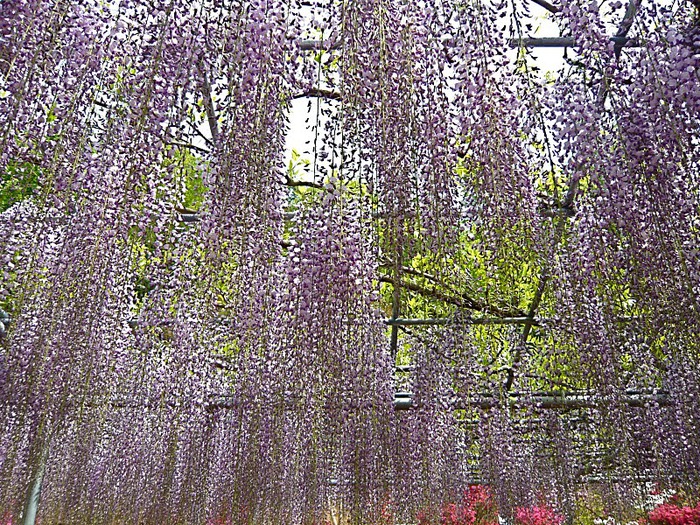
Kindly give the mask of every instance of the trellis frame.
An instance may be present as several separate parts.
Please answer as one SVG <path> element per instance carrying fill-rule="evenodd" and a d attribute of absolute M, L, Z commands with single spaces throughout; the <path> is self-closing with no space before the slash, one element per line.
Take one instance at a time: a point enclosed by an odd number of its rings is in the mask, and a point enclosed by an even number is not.
<path fill-rule="evenodd" d="M 393 286 L 392 315 L 385 321 L 390 330 L 390 350 L 392 357 L 396 357 L 400 326 L 443 326 L 455 324 L 476 325 L 509 325 L 522 326 L 521 338 L 523 345 L 527 343 L 532 327 L 538 325 L 537 312 L 550 279 L 550 270 L 546 267 L 540 275 L 535 295 L 525 315 L 497 315 L 491 310 L 488 317 L 465 317 L 458 320 L 447 318 L 413 319 L 400 317 L 401 311 L 400 299 L 402 290 L 410 290 L 419 293 L 429 293 L 401 280 L 402 274 L 395 269 L 394 274 L 381 280 Z M 473 407 L 489 409 L 503 403 L 512 406 L 522 406 L 530 404 L 540 409 L 551 409 L 564 410 L 596 407 L 600 402 L 587 393 L 512 392 L 516 366 L 521 357 L 517 350 L 503 387 L 506 396 L 501 401 L 484 392 L 470 401 L 456 401 L 451 408 L 458 409 Z M 564 201 L 559 207 L 542 209 L 542 217 L 557 221 L 555 243 L 559 243 L 564 222 L 575 215 L 575 183 L 571 183 Z M 660 392 L 628 390 L 617 400 L 632 407 L 642 407 L 652 403 L 663 407 L 669 404 L 667 392 Z M 572 37 L 510 39 L 509 44 L 513 47 L 532 47 L 553 48 L 570 47 L 576 44 Z M 200 86 L 213 145 L 217 142 L 219 133 L 216 112 L 208 79 L 204 76 Z M 30 485 L 25 516 L 25 525 L 33 525 L 45 464 L 44 459 L 39 472 L 35 477 L 36 482 Z M 609 39 L 617 48 L 641 46 L 639 40 L 625 36 L 632 22 L 626 17 L 618 33 Z M 399 410 L 415 409 L 411 396 L 406 393 L 397 392 L 394 402 L 394 409 Z M 299 43 L 301 49 L 307 51 L 326 49 L 321 41 L 304 40 Z M 285 184 L 290 187 L 307 186 L 319 189 L 320 185 L 314 182 L 294 181 L 288 178 Z M 198 222 L 199 215 L 185 211 L 180 214 L 181 221 L 188 224 Z M 319 91 L 306 93 L 302 97 L 313 97 L 336 98 L 336 94 Z M 558 12 L 559 8 L 542 0 L 531 0 L 551 12 Z M 215 409 L 231 408 L 225 403 L 213 404 Z M 181 147 L 198 148 L 190 144 L 173 144 Z M 634 6 L 638 0 L 630 0 L 629 5 Z M 437 299 L 451 299 L 445 295 Z M 1 319 L 5 324 L 9 319 Z M 199 147 L 202 153 L 207 151 Z M 459 306 L 465 307 L 465 301 Z"/>

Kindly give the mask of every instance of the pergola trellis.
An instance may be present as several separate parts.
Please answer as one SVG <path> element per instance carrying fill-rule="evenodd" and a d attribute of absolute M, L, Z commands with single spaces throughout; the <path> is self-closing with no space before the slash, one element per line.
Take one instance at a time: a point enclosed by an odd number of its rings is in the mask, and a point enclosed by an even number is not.
<path fill-rule="evenodd" d="M 390 355 L 396 359 L 400 330 L 406 327 L 431 327 L 481 325 L 490 326 L 511 325 L 521 327 L 520 337 L 521 345 L 516 349 L 511 367 L 507 370 L 500 396 L 487 392 L 479 392 L 467 397 L 457 398 L 446 404 L 445 409 L 466 411 L 471 409 L 488 410 L 503 406 L 516 409 L 572 411 L 572 420 L 580 416 L 581 411 L 606 405 L 620 404 L 631 407 L 664 407 L 672 405 L 669 392 L 631 389 L 615 393 L 607 401 L 586 391 L 558 392 L 537 391 L 523 392 L 513 390 L 521 348 L 527 344 L 532 328 L 538 324 L 538 309 L 551 278 L 551 268 L 545 267 L 539 276 L 536 291 L 527 310 L 522 312 L 500 311 L 466 297 L 453 297 L 437 290 L 430 290 L 403 279 L 403 272 L 400 266 L 387 265 L 391 272 L 380 279 L 393 287 L 392 315 L 385 321 L 390 333 Z M 451 318 L 402 318 L 401 293 L 406 290 L 423 294 L 439 301 L 453 302 L 458 308 L 482 311 L 485 316 L 466 316 Z M 578 181 L 572 179 L 561 202 L 556 207 L 542 207 L 541 216 L 555 222 L 554 249 L 561 240 L 565 222 L 575 215 L 575 201 Z M 46 460 L 45 454 L 36 470 L 29 488 L 24 515 L 24 525 L 34 525 Z M 211 86 L 207 77 L 202 77 L 200 84 L 212 145 L 216 145 L 220 132 Z M 642 45 L 637 39 L 627 37 L 635 16 L 638 0 L 630 0 L 626 15 L 617 33 L 610 38 L 618 54 L 622 48 Z M 577 43 L 573 37 L 511 39 L 510 45 L 516 47 L 562 47 L 573 46 Z M 410 392 L 395 392 L 393 408 L 398 411 L 409 410 L 417 406 Z M 238 401 L 234 402 L 222 397 L 203 401 L 208 411 L 225 410 L 239 407 Z M 301 40 L 298 47 L 304 51 L 333 50 L 327 48 L 322 41 Z M 134 408 L 129 400 L 108 399 L 104 403 L 114 409 Z M 320 90 L 304 93 L 302 97 L 338 98 L 338 94 Z M 197 214 L 183 210 L 179 219 L 186 224 L 198 223 L 200 218 Z M 308 186 L 318 189 L 322 186 L 315 182 L 294 181 L 288 178 L 286 184 L 291 187 Z M 211 359 L 213 366 L 224 369 L 229 365 L 217 355 Z M 560 10 L 548 2 L 532 0 L 552 13 Z M 351 400 L 340 400 L 337 406 L 346 405 L 362 408 L 362 403 Z M 194 145 L 174 143 L 174 145 L 207 151 Z M 412 372 L 411 367 L 396 367 L 400 373 Z M 3 317 L 0 329 L 10 320 Z M 595 475 L 587 479 L 597 479 Z"/>

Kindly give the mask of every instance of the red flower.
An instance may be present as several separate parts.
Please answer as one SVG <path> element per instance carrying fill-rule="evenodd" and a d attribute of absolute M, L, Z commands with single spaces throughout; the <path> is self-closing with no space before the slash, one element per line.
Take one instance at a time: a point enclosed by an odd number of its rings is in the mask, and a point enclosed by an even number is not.
<path fill-rule="evenodd" d="M 494 500 L 488 487 L 481 485 L 470 485 L 464 492 L 463 497 L 463 501 L 461 505 L 453 503 L 446 504 L 443 508 L 440 523 L 442 525 L 496 525 L 497 521 L 497 511 Z M 430 522 L 425 514 L 421 513 L 418 517 L 419 525 L 426 525 Z"/>
<path fill-rule="evenodd" d="M 649 523 L 652 525 L 700 525 L 700 504 L 694 508 L 688 507 L 679 507 L 668 502 L 657 507 L 649 513 Z"/>
<path fill-rule="evenodd" d="M 544 504 L 539 506 L 531 507 L 520 507 L 516 508 L 515 521 L 517 525 L 562 525 L 564 518 L 563 516 L 558 514 L 552 509 Z"/>

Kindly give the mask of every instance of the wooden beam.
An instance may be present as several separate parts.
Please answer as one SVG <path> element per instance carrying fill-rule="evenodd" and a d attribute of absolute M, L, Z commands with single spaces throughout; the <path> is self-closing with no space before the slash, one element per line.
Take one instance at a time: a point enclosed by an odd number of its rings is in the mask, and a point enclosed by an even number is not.
<path fill-rule="evenodd" d="M 542 7 L 548 11 L 552 13 L 556 13 L 560 12 L 560 8 L 556 6 L 545 0 L 530 0 L 534 3 Z"/>

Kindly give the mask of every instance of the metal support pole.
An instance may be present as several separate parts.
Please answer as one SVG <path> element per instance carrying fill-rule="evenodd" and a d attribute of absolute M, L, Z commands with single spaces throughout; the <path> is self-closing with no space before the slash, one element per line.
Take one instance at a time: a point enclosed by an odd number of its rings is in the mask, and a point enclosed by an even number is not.
<path fill-rule="evenodd" d="M 42 450 L 38 465 L 29 485 L 22 518 L 21 525 L 35 525 L 40 500 L 42 485 L 48 457 L 48 446 L 45 445 Z"/>

